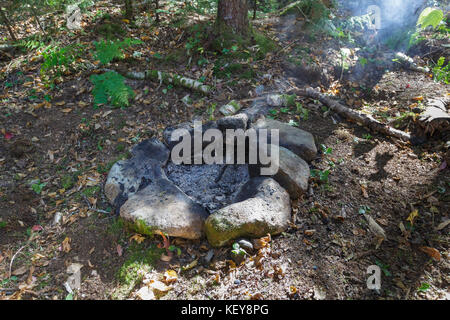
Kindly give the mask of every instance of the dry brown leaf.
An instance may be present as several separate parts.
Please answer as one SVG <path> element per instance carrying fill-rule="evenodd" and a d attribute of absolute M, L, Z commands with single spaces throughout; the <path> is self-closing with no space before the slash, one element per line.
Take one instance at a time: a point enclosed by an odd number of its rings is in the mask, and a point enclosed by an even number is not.
<path fill-rule="evenodd" d="M 423 246 L 419 248 L 421 249 L 420 250 L 427 254 L 435 260 L 438 261 L 440 261 L 441 257 L 441 255 L 437 249 L 431 247 Z"/>
<path fill-rule="evenodd" d="M 62 243 L 62 247 L 63 251 L 67 253 L 70 252 L 71 248 L 70 244 L 71 240 L 69 237 L 66 237 Z"/>
<path fill-rule="evenodd" d="M 145 239 L 145 237 L 139 234 L 137 234 L 133 235 L 130 239 L 130 241 L 134 240 L 135 241 L 139 244 L 143 242 Z"/>

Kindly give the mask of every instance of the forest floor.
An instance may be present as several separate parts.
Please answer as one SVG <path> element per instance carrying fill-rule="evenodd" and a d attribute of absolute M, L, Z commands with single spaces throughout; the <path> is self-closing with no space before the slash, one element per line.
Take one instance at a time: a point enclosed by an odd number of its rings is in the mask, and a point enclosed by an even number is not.
<path fill-rule="evenodd" d="M 161 299 L 449 299 L 450 270 L 448 221 L 450 188 L 449 170 L 445 165 L 445 141 L 441 136 L 429 137 L 421 144 L 413 145 L 372 132 L 333 113 L 318 102 L 302 97 L 296 98 L 303 108 L 282 108 L 271 112 L 271 117 L 287 122 L 291 122 L 314 135 L 321 154 L 312 164 L 312 170 L 331 172 L 323 182 L 312 177 L 310 191 L 293 205 L 293 223 L 288 231 L 272 238 L 270 244 L 237 266 L 230 259 L 230 248 L 215 249 L 211 265 L 201 263 L 211 248 L 206 240 L 193 241 L 169 239 L 182 251 L 167 262 L 161 260 L 160 238 L 143 238 L 127 231 L 115 216 L 103 193 L 103 186 L 109 169 L 114 162 L 127 156 L 128 150 L 139 141 L 155 136 L 160 137 L 165 127 L 200 117 L 204 119 L 221 117 L 215 108 L 235 98 L 248 107 L 262 84 L 265 92 L 284 92 L 295 86 L 307 84 L 336 94 L 351 107 L 373 113 L 378 119 L 392 119 L 404 130 L 414 130 L 414 117 L 410 111 L 428 98 L 448 96 L 448 86 L 434 81 L 429 75 L 399 68 L 373 68 L 358 80 L 351 79 L 349 71 L 342 77 L 336 72 L 342 40 L 319 34 L 311 37 L 298 20 L 274 18 L 254 23 L 277 43 L 276 49 L 260 60 L 249 61 L 240 72 L 233 72 L 216 85 L 215 93 L 208 96 L 193 94 L 190 90 L 147 81 L 127 81 L 137 95 L 128 108 L 92 107 L 90 70 L 79 70 L 66 74 L 53 90 L 46 88 L 40 78 L 40 63 L 31 59 L 12 70 L 11 58 L 3 57 L 0 67 L 7 78 L 2 79 L 0 158 L 0 299 L 87 299 L 136 298 L 143 280 L 161 279 L 167 270 L 176 270 L 177 278 L 172 287 Z M 155 59 L 155 53 L 166 57 L 174 48 L 183 49 L 188 37 L 184 30 L 169 24 L 163 24 L 155 29 L 131 28 L 127 21 L 116 21 L 130 37 L 142 38 L 141 57 L 115 61 L 113 67 L 138 70 L 157 68 L 199 79 L 211 80 L 215 61 L 211 56 L 205 65 L 186 68 L 186 61 Z M 82 284 L 74 296 L 69 296 L 64 285 L 70 275 L 66 269 L 74 263 L 81 264 Z M 93 26 L 91 33 L 61 34 L 61 42 L 91 44 L 101 37 Z M 369 213 L 385 231 L 388 237 L 379 247 L 361 212 Z M 367 268 L 377 264 L 383 272 L 381 289 L 377 291 L 367 289 Z M 191 94 L 193 104 L 187 107 L 180 99 Z M 63 216 L 60 224 L 54 224 L 55 214 Z M 86 23 L 101 25 L 104 21 L 90 20 Z M 311 69 L 304 70 L 306 60 L 311 61 Z M 23 59 L 24 55 L 14 57 L 14 62 Z M 90 52 L 83 60 L 92 60 Z"/>

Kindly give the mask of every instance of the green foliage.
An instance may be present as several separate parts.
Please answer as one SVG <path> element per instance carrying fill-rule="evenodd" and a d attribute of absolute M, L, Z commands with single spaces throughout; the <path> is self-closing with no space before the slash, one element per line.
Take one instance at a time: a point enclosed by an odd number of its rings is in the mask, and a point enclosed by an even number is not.
<path fill-rule="evenodd" d="M 330 170 L 324 170 L 313 169 L 310 173 L 312 178 L 318 178 L 321 183 L 329 184 L 328 183 L 328 177 L 329 179 Z"/>
<path fill-rule="evenodd" d="M 434 80 L 437 82 L 444 82 L 445 84 L 449 84 L 450 80 L 450 63 L 448 63 L 444 66 L 446 60 L 445 57 L 440 57 L 438 61 L 433 67 L 432 72 L 434 76 Z"/>
<path fill-rule="evenodd" d="M 417 26 L 420 26 L 422 30 L 423 29 L 427 28 L 429 26 L 433 26 L 434 30 L 440 24 L 444 17 L 443 11 L 439 9 L 430 7 L 427 7 L 427 8 L 423 10 L 419 17 L 417 22 Z"/>
<path fill-rule="evenodd" d="M 431 287 L 431 285 L 427 283 L 422 283 L 420 287 L 416 290 L 419 292 L 424 292 L 428 291 Z"/>
<path fill-rule="evenodd" d="M 150 272 L 164 250 L 158 248 L 154 245 L 146 246 L 144 243 L 138 244 L 133 241 L 127 251 L 130 253 L 124 264 L 122 265 L 117 274 L 117 278 L 120 284 L 119 288 L 113 293 L 113 299 L 124 299 L 139 282 L 142 281 L 144 274 Z"/>
<path fill-rule="evenodd" d="M 50 45 L 45 48 L 42 52 L 42 56 L 44 57 L 44 61 L 41 66 L 40 72 L 41 76 L 44 80 L 52 82 L 56 78 L 60 76 L 65 72 L 69 70 L 77 59 L 81 56 L 83 46 L 79 44 L 75 44 L 60 48 L 58 45 Z"/>
<path fill-rule="evenodd" d="M 296 1 L 286 7 L 281 11 L 280 15 L 295 14 L 306 19 L 306 23 L 316 25 L 327 19 L 330 13 L 329 8 L 320 0 L 299 0 L 301 1 Z"/>
<path fill-rule="evenodd" d="M 309 117 L 309 110 L 303 107 L 302 103 L 296 103 L 296 112 L 301 118 L 303 120 L 307 121 Z"/>
<path fill-rule="evenodd" d="M 133 45 L 141 44 L 142 41 L 135 39 L 126 38 L 125 40 L 121 41 L 102 40 L 98 42 L 94 42 L 96 49 L 95 58 L 103 64 L 107 64 L 117 58 L 123 58 L 123 50 Z"/>
<path fill-rule="evenodd" d="M 38 194 L 40 194 L 45 186 L 46 186 L 46 183 L 41 183 L 40 180 L 37 180 L 37 182 L 33 184 L 32 185 L 31 187 L 34 192 Z"/>
<path fill-rule="evenodd" d="M 114 71 L 110 71 L 100 75 L 92 75 L 89 80 L 94 84 L 94 88 L 92 92 L 94 96 L 94 107 L 98 107 L 99 104 L 110 104 L 115 107 L 124 107 L 129 106 L 129 100 L 133 98 L 135 94 L 133 90 L 128 86 L 124 84 L 124 77 Z"/>
<path fill-rule="evenodd" d="M 240 247 L 239 243 L 234 243 L 232 247 L 234 249 L 231 252 L 235 255 L 246 255 L 247 253 L 244 249 Z"/>

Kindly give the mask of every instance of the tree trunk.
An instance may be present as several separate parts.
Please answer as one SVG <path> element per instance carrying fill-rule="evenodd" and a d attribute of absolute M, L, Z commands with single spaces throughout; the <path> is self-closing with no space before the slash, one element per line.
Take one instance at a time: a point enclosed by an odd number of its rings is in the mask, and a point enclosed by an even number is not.
<path fill-rule="evenodd" d="M 241 35 L 245 35 L 249 32 L 248 9 L 248 4 L 247 0 L 219 0 L 218 7 L 217 23 L 220 31 L 224 25 L 232 29 L 232 31 Z"/>
<path fill-rule="evenodd" d="M 129 20 L 133 20 L 134 18 L 133 5 L 133 1 L 131 0 L 125 0 L 125 17 Z"/>

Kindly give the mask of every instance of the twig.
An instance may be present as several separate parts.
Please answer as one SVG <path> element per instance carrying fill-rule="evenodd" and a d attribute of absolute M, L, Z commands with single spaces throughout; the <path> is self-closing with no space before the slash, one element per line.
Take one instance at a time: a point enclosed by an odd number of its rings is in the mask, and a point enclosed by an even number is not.
<path fill-rule="evenodd" d="M 14 261 L 16 257 L 23 249 L 29 245 L 31 237 L 30 238 L 27 243 L 18 250 L 13 256 L 10 263 L 9 268 L 9 277 L 8 277 L 10 280 L 12 273 L 11 275 L 12 270 L 12 266 Z"/>
<path fill-rule="evenodd" d="M 351 109 L 328 96 L 317 91 L 311 88 L 302 89 L 296 88 L 290 91 L 296 94 L 309 97 L 318 100 L 329 107 L 331 110 L 336 112 L 350 119 L 375 131 L 407 141 L 410 141 L 411 135 L 403 131 L 390 127 L 387 125 L 380 122 L 374 118 L 372 116 L 359 111 Z"/>
<path fill-rule="evenodd" d="M 89 201 L 85 195 L 84 194 L 82 195 L 84 199 L 85 200 L 89 210 L 94 211 L 100 213 L 106 214 L 110 214 L 111 213 L 104 210 L 98 209 L 97 209 L 91 206 L 90 202 Z"/>

